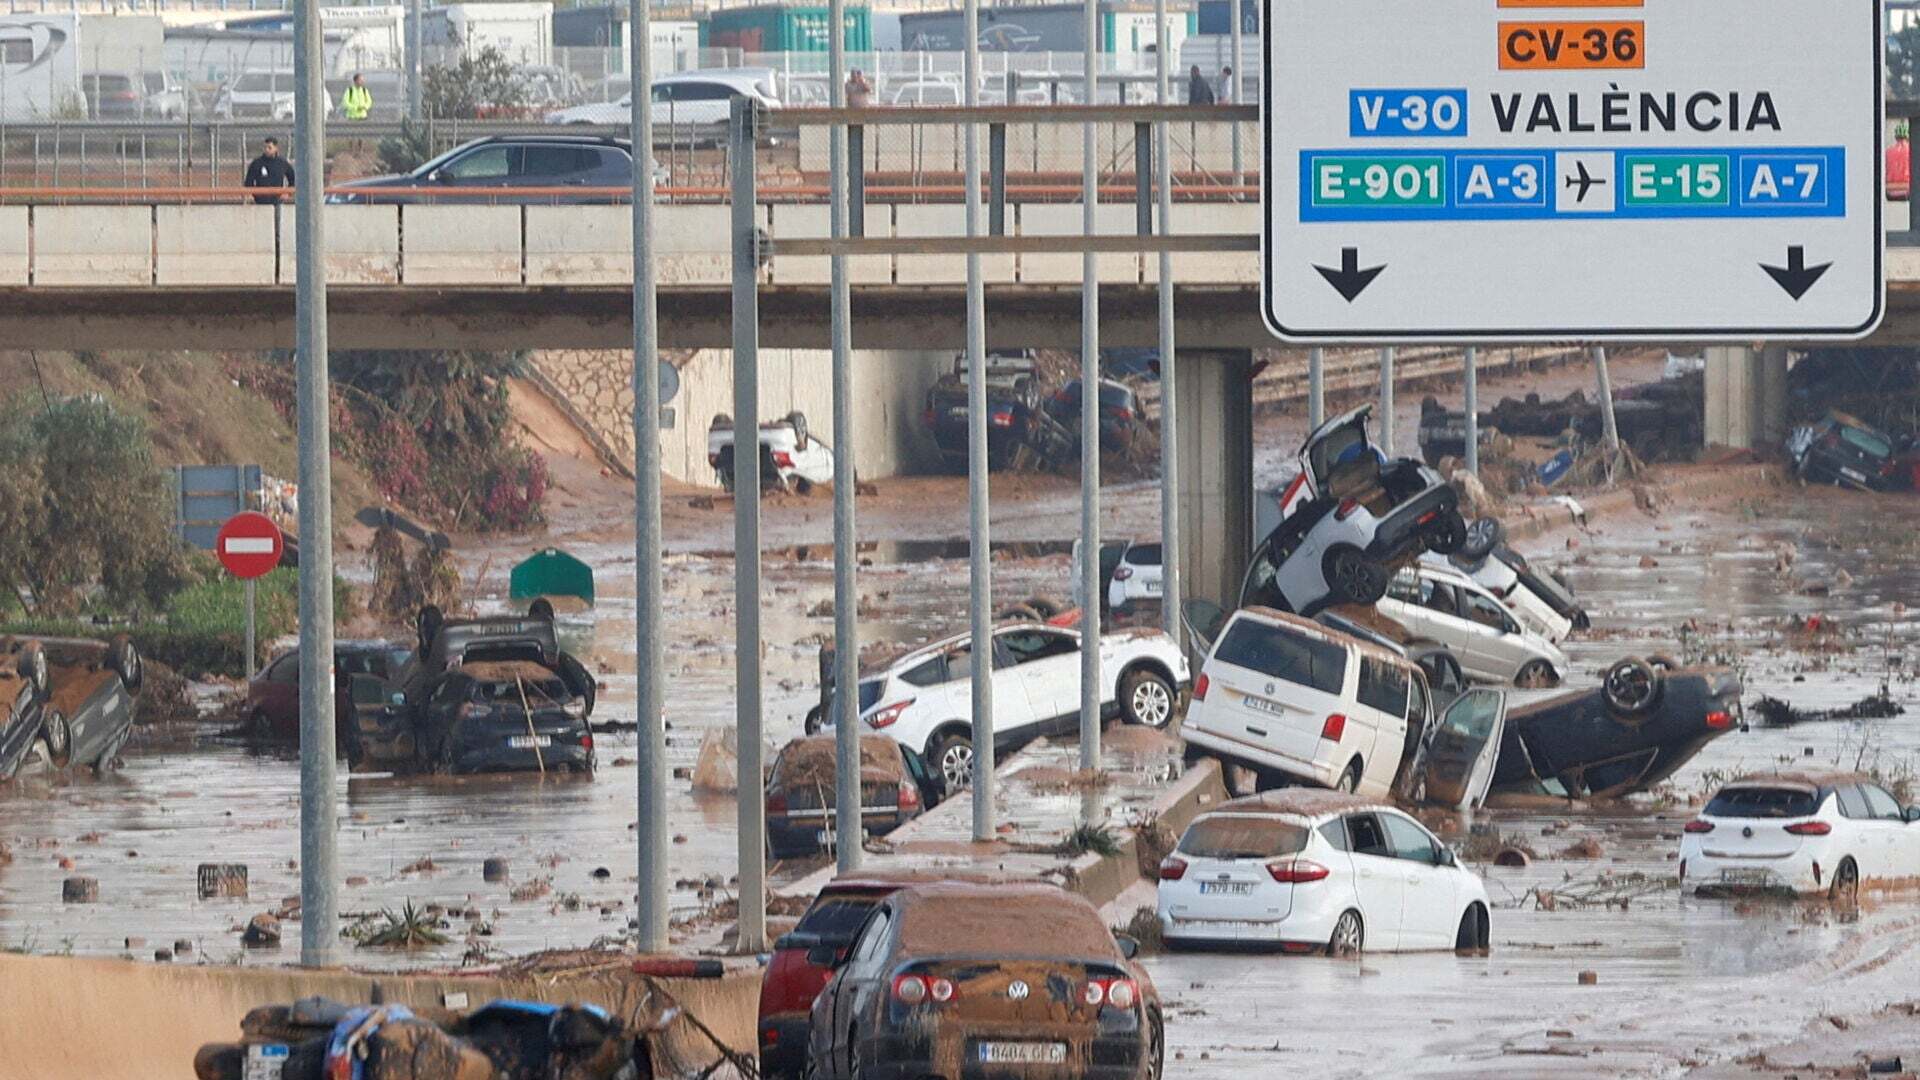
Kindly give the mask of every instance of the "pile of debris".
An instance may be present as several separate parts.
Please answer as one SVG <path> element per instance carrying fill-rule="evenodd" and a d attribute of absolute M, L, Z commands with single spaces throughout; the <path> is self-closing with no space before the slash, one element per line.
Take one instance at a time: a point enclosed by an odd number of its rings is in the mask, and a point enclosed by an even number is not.
<path fill-rule="evenodd" d="M 1783 700 L 1769 696 L 1762 696 L 1752 707 L 1764 726 L 1783 727 L 1814 722 L 1845 720 L 1884 719 L 1905 715 L 1904 707 L 1892 699 L 1889 686 L 1883 683 L 1877 693 L 1861 699 L 1843 708 L 1819 710 L 1803 710 Z"/>

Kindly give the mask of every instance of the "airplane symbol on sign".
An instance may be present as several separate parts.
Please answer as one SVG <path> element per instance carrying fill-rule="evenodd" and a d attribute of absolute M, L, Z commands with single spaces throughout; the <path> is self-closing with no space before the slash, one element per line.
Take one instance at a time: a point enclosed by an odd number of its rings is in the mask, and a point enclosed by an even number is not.
<path fill-rule="evenodd" d="M 1584 161 L 1576 162 L 1577 170 L 1577 176 L 1568 176 L 1565 180 L 1565 186 L 1570 189 L 1577 187 L 1576 202 L 1584 202 L 1590 189 L 1596 186 L 1604 186 L 1609 182 L 1605 179 L 1592 176 L 1589 171 L 1587 165 Z"/>

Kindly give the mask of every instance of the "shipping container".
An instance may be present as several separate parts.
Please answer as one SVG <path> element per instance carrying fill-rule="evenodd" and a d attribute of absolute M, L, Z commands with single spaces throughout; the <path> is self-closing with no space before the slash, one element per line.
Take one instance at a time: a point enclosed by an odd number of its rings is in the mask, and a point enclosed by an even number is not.
<path fill-rule="evenodd" d="M 1199 0 L 1195 33 L 1206 34 L 1231 35 L 1232 31 L 1232 0 Z M 1242 34 L 1257 34 L 1259 30 L 1259 0 L 1241 0 Z"/>
<path fill-rule="evenodd" d="M 709 16 L 705 43 L 706 47 L 738 49 L 746 53 L 791 52 L 822 53 L 830 52 L 829 9 L 824 6 L 767 5 L 714 10 Z M 870 8 L 851 6 L 845 9 L 844 47 L 848 52 L 863 53 L 873 51 Z"/>

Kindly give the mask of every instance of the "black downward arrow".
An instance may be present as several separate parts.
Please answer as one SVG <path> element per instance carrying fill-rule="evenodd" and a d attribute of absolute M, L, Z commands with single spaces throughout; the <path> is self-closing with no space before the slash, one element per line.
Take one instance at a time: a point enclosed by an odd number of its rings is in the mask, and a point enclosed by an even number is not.
<path fill-rule="evenodd" d="M 1357 247 L 1341 248 L 1342 264 L 1339 270 L 1316 264 L 1314 268 L 1349 302 L 1355 300 L 1375 279 L 1385 269 L 1385 265 L 1360 270 Z"/>
<path fill-rule="evenodd" d="M 1785 268 L 1760 263 L 1762 269 L 1795 301 L 1800 300 L 1833 264 L 1825 263 L 1809 267 L 1805 263 L 1804 247 L 1796 245 L 1787 248 L 1787 264 Z"/>

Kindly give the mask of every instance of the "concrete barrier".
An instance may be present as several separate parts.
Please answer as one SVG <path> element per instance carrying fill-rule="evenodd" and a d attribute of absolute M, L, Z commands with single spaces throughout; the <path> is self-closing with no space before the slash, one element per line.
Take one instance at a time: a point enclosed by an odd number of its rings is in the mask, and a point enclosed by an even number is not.
<path fill-rule="evenodd" d="M 1068 204 L 1025 204 L 1018 208 L 1019 234 L 1023 236 L 1077 236 L 1083 233 L 1083 206 Z M 1019 262 L 1019 277 L 1022 284 L 1079 284 L 1083 276 L 1083 255 L 1077 252 L 1061 254 L 1021 254 Z M 1095 260 L 1101 283 L 1136 284 L 1141 281 L 1141 257 L 1139 252 L 1101 253 Z M 1137 232 L 1135 210 L 1131 205 L 1105 204 L 1096 208 L 1096 230 L 1098 235 L 1126 235 Z"/>
<path fill-rule="evenodd" d="M 656 219 L 657 281 L 660 287 L 694 285 L 726 285 L 732 282 L 731 220 L 732 207 L 720 205 L 681 205 L 660 213 Z M 767 207 L 757 207 L 756 219 L 760 228 L 767 228 Z"/>
<path fill-rule="evenodd" d="M 246 205 L 162 205 L 154 208 L 154 281 L 159 285 L 272 285 L 275 281 L 277 255 L 276 210 L 274 206 Z"/>
<path fill-rule="evenodd" d="M 327 205 L 323 208 L 326 245 L 326 270 L 328 283 L 347 285 L 393 285 L 400 283 L 400 207 L 392 206 Z M 297 279 L 297 238 L 293 206 L 279 206 L 279 282 L 292 285 Z"/>
<path fill-rule="evenodd" d="M 35 284 L 51 286 L 140 286 L 153 284 L 153 208 L 148 206 L 87 206 L 42 206 L 34 208 L 32 229 Z"/>
<path fill-rule="evenodd" d="M 386 1002 L 439 1008 L 451 994 L 464 994 L 473 1008 L 498 999 L 598 1004 L 617 1016 L 653 1015 L 659 1004 L 643 1002 L 649 988 L 618 954 L 607 954 L 607 962 L 531 977 L 381 974 L 283 968 L 180 965 L 0 954 L 0 1076 L 87 1078 L 91 1080 L 192 1080 L 194 1052 L 205 1043 L 238 1041 L 240 1020 L 253 1007 L 319 995 L 350 1003 L 370 1002 L 376 986 Z M 755 1030 L 760 973 L 756 966 L 745 966 L 715 980 L 657 979 L 657 983 L 734 1050 L 751 1056 L 758 1050 Z M 666 1076 L 694 1075 L 717 1057 L 709 1042 L 682 1019 L 666 1030 L 655 1045 L 656 1064 Z"/>
<path fill-rule="evenodd" d="M 1256 203 L 1231 204 L 1175 204 L 1171 218 L 1171 232 L 1180 235 L 1252 235 L 1261 232 L 1260 206 Z M 1175 252 L 1171 260 L 1174 281 L 1184 283 L 1201 281 L 1211 284 L 1234 284 L 1259 283 L 1261 276 L 1258 252 Z M 1151 259 L 1157 265 L 1157 255 Z"/>
<path fill-rule="evenodd" d="M 27 285 L 31 278 L 29 222 L 31 210 L 25 206 L 0 206 L 0 285 Z"/>
<path fill-rule="evenodd" d="M 415 205 L 401 207 L 402 277 L 407 285 L 460 284 L 518 285 L 523 279 L 523 208 L 516 206 L 461 206 Z"/>
<path fill-rule="evenodd" d="M 965 237 L 965 208 L 963 204 L 917 205 L 907 204 L 894 207 L 895 235 L 903 237 Z M 959 254 L 900 255 L 896 257 L 896 279 L 899 284 L 945 284 L 964 283 L 966 278 L 966 256 Z M 1010 284 L 1015 280 L 1015 256 L 988 254 L 981 257 L 983 281 L 988 284 Z M 987 209 L 983 204 L 979 213 L 979 229 L 984 236 L 988 227 Z"/>
<path fill-rule="evenodd" d="M 809 239 L 826 238 L 830 232 L 829 207 L 822 205 L 775 204 L 768 207 L 771 234 L 778 238 Z M 830 258 L 823 256 L 785 256 L 774 259 L 771 268 L 771 281 L 777 285 L 822 285 L 830 282 Z M 886 256 L 865 255 L 848 258 L 848 281 L 855 285 L 889 284 L 892 279 L 892 260 Z M 881 236 L 890 235 L 892 206 L 871 204 L 865 209 L 868 235 Z"/>
<path fill-rule="evenodd" d="M 632 206 L 529 206 L 525 208 L 526 284 L 533 285 L 590 284 L 621 284 L 633 281 Z"/>

